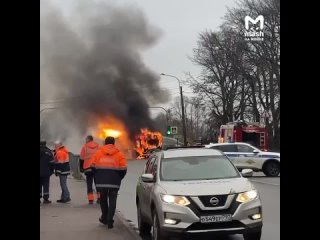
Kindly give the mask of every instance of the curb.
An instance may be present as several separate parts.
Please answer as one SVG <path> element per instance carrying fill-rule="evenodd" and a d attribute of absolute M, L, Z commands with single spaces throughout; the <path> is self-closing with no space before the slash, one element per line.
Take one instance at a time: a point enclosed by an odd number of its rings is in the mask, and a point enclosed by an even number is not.
<path fill-rule="evenodd" d="M 124 226 L 129 234 L 131 235 L 132 239 L 133 240 L 142 240 L 142 239 L 139 235 L 139 234 L 134 228 L 133 224 L 130 225 L 129 221 L 127 220 L 126 219 L 123 214 L 119 211 L 117 210 L 115 214 L 118 218 L 119 220 Z"/>
<path fill-rule="evenodd" d="M 262 184 L 276 186 L 280 186 L 280 184 L 266 182 L 254 180 L 250 180 L 253 182 L 259 183 Z"/>

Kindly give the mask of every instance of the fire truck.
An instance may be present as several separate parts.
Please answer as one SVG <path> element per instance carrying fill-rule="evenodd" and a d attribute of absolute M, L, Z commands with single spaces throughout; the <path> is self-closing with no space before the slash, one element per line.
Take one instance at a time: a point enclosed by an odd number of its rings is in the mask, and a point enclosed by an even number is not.
<path fill-rule="evenodd" d="M 240 122 L 232 122 L 228 123 L 225 125 L 221 125 L 220 130 L 219 138 L 218 141 L 219 143 L 230 142 L 245 142 L 250 144 L 262 150 L 263 151 L 267 151 L 268 149 L 268 135 L 266 127 L 262 125 L 259 123 L 249 123 L 242 121 L 238 121 Z"/>

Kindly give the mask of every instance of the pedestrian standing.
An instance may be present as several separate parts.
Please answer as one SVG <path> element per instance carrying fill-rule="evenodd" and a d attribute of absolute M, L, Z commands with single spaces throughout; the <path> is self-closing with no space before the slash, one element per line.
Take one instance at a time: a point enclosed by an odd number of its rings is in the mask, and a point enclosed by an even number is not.
<path fill-rule="evenodd" d="M 55 153 L 54 157 L 55 161 L 55 172 L 56 176 L 59 176 L 61 191 L 62 191 L 61 196 L 61 198 L 56 202 L 62 203 L 66 203 L 71 201 L 70 197 L 70 193 L 68 189 L 67 182 L 67 178 L 70 173 L 69 156 L 69 152 L 65 146 L 60 142 L 59 141 L 55 143 Z"/>
<path fill-rule="evenodd" d="M 94 202 L 93 183 L 94 185 L 94 175 L 91 168 L 90 169 L 89 161 L 99 148 L 99 144 L 94 141 L 93 137 L 90 135 L 86 137 L 86 142 L 83 146 L 81 150 L 80 155 L 81 160 L 83 160 L 83 166 L 84 174 L 86 175 L 87 191 L 87 196 L 89 203 L 89 204 L 93 204 Z M 100 200 L 100 198 L 98 191 L 96 195 L 97 201 L 98 204 Z"/>
<path fill-rule="evenodd" d="M 49 192 L 50 178 L 54 171 L 54 159 L 53 155 L 51 151 L 46 145 L 46 141 L 42 140 L 44 141 L 40 141 L 40 204 L 41 202 L 41 198 L 44 198 L 43 203 L 46 204 L 52 203 L 49 199 Z"/>

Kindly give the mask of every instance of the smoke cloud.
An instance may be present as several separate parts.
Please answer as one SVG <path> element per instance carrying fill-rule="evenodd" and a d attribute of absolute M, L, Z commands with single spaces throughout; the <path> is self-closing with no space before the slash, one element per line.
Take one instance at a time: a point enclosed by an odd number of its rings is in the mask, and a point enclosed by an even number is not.
<path fill-rule="evenodd" d="M 166 91 L 161 90 L 159 86 L 160 75 L 150 70 L 142 60 L 141 53 L 154 45 L 161 35 L 161 31 L 154 27 L 150 26 L 141 10 L 131 6 L 117 6 L 98 3 L 91 1 L 78 1 L 67 17 L 54 5 L 48 1 L 41 1 L 40 50 L 41 99 L 45 101 L 49 99 L 65 99 L 60 105 L 59 114 L 63 115 L 64 120 L 62 129 L 68 128 L 69 124 L 79 135 L 84 134 L 90 126 L 96 124 L 91 121 L 93 116 L 103 117 L 111 115 L 121 120 L 127 126 L 131 138 L 143 127 L 153 128 L 154 124 L 150 116 L 149 104 L 167 103 L 169 97 Z M 61 128 L 61 117 L 55 118 L 55 114 L 46 114 L 47 125 L 58 119 L 59 123 L 51 124 L 50 130 L 46 128 L 50 138 L 54 137 L 67 138 L 71 135 L 70 131 L 60 131 L 55 128 Z"/>

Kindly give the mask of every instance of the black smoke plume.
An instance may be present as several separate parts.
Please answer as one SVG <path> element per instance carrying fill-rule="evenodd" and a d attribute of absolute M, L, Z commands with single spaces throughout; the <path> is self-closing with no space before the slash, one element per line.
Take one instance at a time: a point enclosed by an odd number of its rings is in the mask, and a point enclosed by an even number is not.
<path fill-rule="evenodd" d="M 91 1 L 79 1 L 73 8 L 72 13 L 65 17 L 59 9 L 47 1 L 41 1 L 40 49 L 41 71 L 41 99 L 65 99 L 59 106 L 66 110 L 59 112 L 67 114 L 70 118 L 67 124 L 72 124 L 83 134 L 90 126 L 90 120 L 93 115 L 102 117 L 112 115 L 122 121 L 128 129 L 132 138 L 142 127 L 154 128 L 154 124 L 150 116 L 149 103 L 156 104 L 168 101 L 168 94 L 159 88 L 159 74 L 151 71 L 142 60 L 141 52 L 155 44 L 160 35 L 159 30 L 149 25 L 143 13 L 138 9 L 132 6 L 123 7 L 95 3 Z"/>

